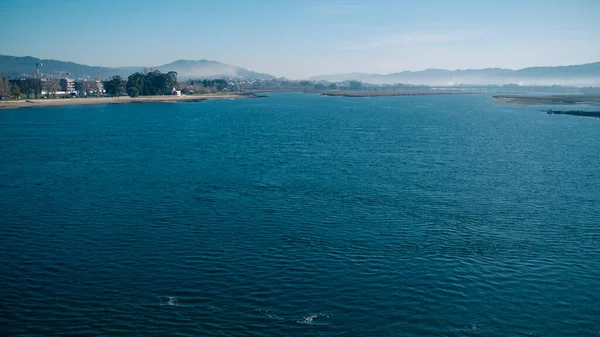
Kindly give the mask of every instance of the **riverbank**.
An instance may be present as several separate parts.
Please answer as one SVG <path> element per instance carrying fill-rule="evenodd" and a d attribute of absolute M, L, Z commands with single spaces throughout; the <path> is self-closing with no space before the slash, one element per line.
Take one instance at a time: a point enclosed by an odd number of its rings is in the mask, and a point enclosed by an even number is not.
<path fill-rule="evenodd" d="M 600 95 L 561 95 L 539 96 L 502 95 L 493 96 L 493 98 L 497 101 L 505 103 L 521 104 L 526 105 L 552 105 L 556 104 L 560 105 L 579 104 L 583 104 L 600 105 Z"/>
<path fill-rule="evenodd" d="M 100 104 L 138 103 L 167 103 L 190 102 L 198 102 L 208 100 L 247 98 L 259 97 L 253 94 L 208 94 L 204 95 L 167 96 L 148 96 L 131 98 L 127 96 L 115 97 L 65 98 L 67 99 L 36 99 L 12 101 L 0 101 L 0 109 L 14 109 L 21 108 L 44 107 L 54 106 L 77 105 Z"/>
<path fill-rule="evenodd" d="M 412 90 L 410 91 L 324 91 L 316 92 L 322 95 L 329 96 L 354 97 L 371 97 L 394 96 L 404 96 L 427 95 L 445 95 L 468 94 L 475 94 L 473 93 L 458 91 L 428 91 Z"/>

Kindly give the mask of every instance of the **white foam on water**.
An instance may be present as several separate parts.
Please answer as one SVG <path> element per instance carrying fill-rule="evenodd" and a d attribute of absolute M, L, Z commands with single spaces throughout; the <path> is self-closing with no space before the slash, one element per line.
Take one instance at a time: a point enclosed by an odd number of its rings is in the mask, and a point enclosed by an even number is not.
<path fill-rule="evenodd" d="M 180 303 L 177 297 L 173 296 L 162 296 L 164 297 L 160 297 L 159 304 L 159 305 L 164 306 L 170 306 L 186 308 L 202 308 L 207 309 L 213 311 L 217 311 L 222 310 L 221 308 L 211 305 L 202 305 L 184 304 Z"/>
<path fill-rule="evenodd" d="M 165 298 L 161 298 L 160 305 L 181 306 L 178 302 L 177 298 L 173 296 L 169 296 Z"/>
<path fill-rule="evenodd" d="M 310 316 L 304 317 L 303 322 L 307 324 L 311 324 L 315 318 L 316 319 L 319 316 L 317 315 L 312 315 L 314 316 Z"/>
<path fill-rule="evenodd" d="M 296 322 L 300 324 L 315 325 L 327 325 L 327 323 L 323 320 L 328 319 L 332 316 L 326 313 L 319 313 L 317 314 L 312 314 L 304 317 Z"/>

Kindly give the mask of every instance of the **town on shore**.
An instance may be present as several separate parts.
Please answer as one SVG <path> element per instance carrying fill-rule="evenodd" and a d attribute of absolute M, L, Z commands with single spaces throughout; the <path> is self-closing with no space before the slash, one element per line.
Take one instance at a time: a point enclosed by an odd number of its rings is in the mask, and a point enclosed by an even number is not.
<path fill-rule="evenodd" d="M 126 77 L 114 76 L 102 80 L 99 72 L 95 79 L 71 77 L 69 73 L 54 76 L 40 73 L 38 65 L 32 75 L 12 79 L 6 74 L 0 74 L 0 108 L 78 104 L 143 102 L 169 102 L 184 101 L 189 102 L 207 99 L 216 99 L 240 97 L 257 97 L 252 95 L 261 92 L 294 91 L 321 94 L 331 96 L 361 97 L 414 95 L 465 94 L 499 93 L 520 95 L 532 92 L 545 92 L 565 94 L 584 93 L 594 88 L 584 88 L 565 86 L 526 86 L 514 84 L 496 85 L 460 85 L 438 86 L 403 84 L 370 84 L 355 80 L 335 82 L 308 80 L 291 80 L 283 78 L 263 79 L 246 79 L 238 77 L 224 78 L 205 78 L 178 80 L 177 72 L 171 71 L 165 73 L 147 67 Z"/>

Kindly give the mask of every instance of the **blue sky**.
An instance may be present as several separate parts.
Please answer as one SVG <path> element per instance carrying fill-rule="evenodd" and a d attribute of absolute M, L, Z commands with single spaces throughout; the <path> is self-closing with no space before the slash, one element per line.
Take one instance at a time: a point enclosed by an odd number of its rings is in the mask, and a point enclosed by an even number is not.
<path fill-rule="evenodd" d="M 451 1 L 439 0 L 310 1 L 280 0 L 144 1 L 73 1 L 69 2 L 0 0 L 0 54 L 58 59 L 91 65 L 114 66 L 153 66 L 168 63 L 177 59 L 205 59 L 219 61 L 279 76 L 302 78 L 322 74 L 353 72 L 388 73 L 431 68 L 457 69 L 490 67 L 519 68 L 537 65 L 565 65 L 600 61 L 600 0 L 573 0 L 567 1 L 545 0 L 500 1 L 490 0 Z"/>

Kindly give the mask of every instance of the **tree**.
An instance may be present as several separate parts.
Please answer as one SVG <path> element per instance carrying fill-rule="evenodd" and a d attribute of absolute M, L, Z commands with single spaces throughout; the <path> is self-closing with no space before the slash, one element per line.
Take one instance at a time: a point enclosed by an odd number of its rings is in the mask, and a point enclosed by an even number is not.
<path fill-rule="evenodd" d="M 50 94 L 53 94 L 54 98 L 56 98 L 56 93 L 59 89 L 60 85 L 59 80 L 55 78 L 47 78 L 44 83 L 43 86 L 45 88 L 48 99 Z"/>
<path fill-rule="evenodd" d="M 332 83 L 329 85 L 329 89 L 334 90 L 338 89 L 338 85 L 336 83 Z"/>
<path fill-rule="evenodd" d="M 148 95 L 148 90 L 146 86 L 146 84 L 145 75 L 141 73 L 137 72 L 135 73 L 130 75 L 127 80 L 126 85 L 127 91 L 129 95 L 131 91 L 134 87 L 137 91 L 138 95 Z"/>
<path fill-rule="evenodd" d="M 166 79 L 160 71 L 154 70 L 155 71 L 148 72 L 145 76 L 145 82 L 148 89 L 148 95 L 163 95 L 166 90 Z"/>
<path fill-rule="evenodd" d="M 315 84 L 314 88 L 317 90 L 322 90 L 326 89 L 326 86 L 324 84 L 320 83 L 316 84 Z"/>
<path fill-rule="evenodd" d="M 167 72 L 169 73 L 163 75 L 165 78 L 164 82 L 165 86 L 165 89 L 171 90 L 173 88 L 177 86 L 177 72 L 171 71 Z"/>
<path fill-rule="evenodd" d="M 362 87 L 362 82 L 360 81 L 355 80 L 351 80 L 350 82 L 349 80 L 349 88 L 353 90 L 360 90 Z"/>
<path fill-rule="evenodd" d="M 12 85 L 10 88 L 10 95 L 16 99 L 19 99 L 21 93 L 19 87 L 16 85 Z"/>
<path fill-rule="evenodd" d="M 140 94 L 139 90 L 135 87 L 129 87 L 128 89 L 127 87 L 127 92 L 130 97 L 138 97 Z"/>
<path fill-rule="evenodd" d="M 27 98 L 30 98 L 30 95 L 35 95 L 36 99 L 42 88 L 41 80 L 40 79 L 30 78 L 25 78 L 20 80 L 15 84 L 18 85 L 20 90 L 23 94 L 27 95 Z"/>
<path fill-rule="evenodd" d="M 144 74 L 138 72 L 129 76 L 126 83 L 126 90 L 129 95 L 134 94 L 143 96 L 152 95 L 162 95 L 171 91 L 172 88 L 177 87 L 177 73 L 173 71 L 166 73 L 161 73 L 158 69 Z"/>
<path fill-rule="evenodd" d="M 194 92 L 203 93 L 210 92 L 221 91 L 227 88 L 229 84 L 227 80 L 221 79 L 213 79 L 211 80 L 207 79 L 202 80 L 193 80 L 189 82 L 191 87 Z"/>
<path fill-rule="evenodd" d="M 60 84 L 61 91 L 65 91 L 66 93 L 67 89 L 67 80 L 63 78 L 62 77 L 59 81 L 59 86 Z"/>
<path fill-rule="evenodd" d="M 80 95 L 82 95 L 87 96 L 89 93 L 97 90 L 96 81 L 82 80 L 80 81 L 75 82 L 75 87 L 77 91 L 79 91 Z"/>
<path fill-rule="evenodd" d="M 120 96 L 124 91 L 125 93 L 126 82 L 119 76 L 113 76 L 104 82 L 104 88 L 108 94 L 112 97 L 116 97 Z"/>
<path fill-rule="evenodd" d="M 223 89 L 227 88 L 228 84 L 226 80 L 220 79 L 216 79 L 218 80 L 214 80 L 214 82 L 218 91 L 222 91 Z"/>
<path fill-rule="evenodd" d="M 8 80 L 8 76 L 5 72 L 0 79 L 0 97 L 4 97 L 9 96 L 10 92 L 10 88 Z"/>

